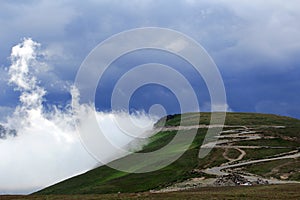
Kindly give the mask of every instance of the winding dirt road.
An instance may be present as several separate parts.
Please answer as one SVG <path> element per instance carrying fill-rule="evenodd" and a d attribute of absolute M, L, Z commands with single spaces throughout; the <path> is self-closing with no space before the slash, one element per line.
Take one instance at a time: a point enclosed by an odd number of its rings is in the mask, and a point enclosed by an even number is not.
<path fill-rule="evenodd" d="M 236 162 L 242 160 L 243 158 L 246 154 L 247 153 L 243 150 L 237 147 L 231 146 L 227 146 L 225 149 L 224 154 L 223 152 L 223 157 L 228 160 L 229 160 L 229 162 L 222 164 L 224 165 L 228 165 L 234 162 Z M 235 149 L 240 152 L 240 154 L 237 158 L 233 159 L 228 157 L 227 155 L 228 151 L 230 148 Z"/>
<path fill-rule="evenodd" d="M 258 159 L 256 160 L 242 161 L 246 153 L 243 149 L 275 148 L 288 148 L 278 146 L 274 147 L 268 146 L 248 146 L 234 145 L 231 143 L 248 140 L 271 139 L 275 137 L 266 136 L 259 134 L 255 131 L 260 129 L 258 128 L 286 128 L 283 126 L 262 126 L 254 128 L 248 128 L 248 126 L 224 126 L 222 127 L 233 128 L 232 129 L 221 132 L 216 141 L 202 145 L 201 148 L 217 148 L 226 149 L 222 156 L 229 161 L 224 163 L 219 166 L 205 169 L 201 171 L 207 174 L 214 175 L 218 177 L 230 174 L 224 170 L 230 171 L 235 168 L 253 164 L 277 160 L 297 158 L 300 157 L 300 153 L 297 149 L 292 151 L 275 155 L 271 158 Z M 167 192 L 184 190 L 193 188 L 198 187 L 213 186 L 217 178 L 207 178 L 202 177 L 198 178 L 194 178 L 178 183 L 166 188 L 156 191 L 150 191 L 153 192 Z M 260 177 L 254 174 L 243 172 L 242 176 L 253 183 L 259 179 L 271 184 L 296 183 L 300 182 L 294 181 L 289 181 L 274 179 L 268 179 Z M 160 129 L 160 131 L 188 130 L 197 128 L 206 128 L 221 127 L 217 125 L 215 126 L 205 125 L 198 125 L 194 126 L 188 126 L 166 127 Z M 235 149 L 241 153 L 237 158 L 230 158 L 227 154 L 229 149 Z"/>
<path fill-rule="evenodd" d="M 208 168 L 202 171 L 208 174 L 216 175 L 218 176 L 227 175 L 228 173 L 221 171 L 230 168 L 234 168 L 244 166 L 246 165 L 258 163 L 271 161 L 285 159 L 293 158 L 297 158 L 300 157 L 300 153 L 297 151 L 297 153 L 295 153 L 296 151 L 292 151 L 288 153 L 293 153 L 295 154 L 283 156 L 271 158 L 264 159 L 254 160 L 249 161 L 235 164 L 219 166 L 218 167 Z"/>

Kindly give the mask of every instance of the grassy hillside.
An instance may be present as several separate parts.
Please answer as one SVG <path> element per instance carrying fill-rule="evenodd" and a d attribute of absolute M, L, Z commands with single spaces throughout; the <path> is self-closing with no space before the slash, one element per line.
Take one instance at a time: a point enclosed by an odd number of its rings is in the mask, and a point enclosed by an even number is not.
<path fill-rule="evenodd" d="M 262 125 L 268 125 L 287 126 L 291 128 L 300 128 L 300 120 L 293 118 L 282 116 L 275 115 L 271 114 L 249 113 L 226 113 L 225 125 L 236 125 L 240 126 L 247 125 L 257 126 Z M 184 124 L 196 125 L 197 124 L 204 124 L 209 125 L 211 116 L 211 113 L 204 112 L 200 114 L 200 121 L 198 121 L 198 113 L 189 113 L 181 114 L 169 115 L 160 119 L 156 124 L 157 127 L 164 126 L 179 126 L 181 120 L 185 122 Z M 299 129 L 298 132 L 299 134 Z"/>
<path fill-rule="evenodd" d="M 101 166 L 86 173 L 72 178 L 42 190 L 36 193 L 41 195 L 54 194 L 87 194 L 120 193 L 143 192 L 152 189 L 157 189 L 164 188 L 177 182 L 181 182 L 190 178 L 197 177 L 209 177 L 212 176 L 198 171 L 212 166 L 218 166 L 227 161 L 223 156 L 225 149 L 221 148 L 217 148 L 212 150 L 209 155 L 202 159 L 198 159 L 198 153 L 208 128 L 199 128 L 193 143 L 185 153 L 180 158 L 170 165 L 157 171 L 139 174 L 131 174 L 124 172 L 117 171 L 106 166 Z M 267 144 L 275 146 L 279 145 L 285 147 L 281 149 L 266 149 L 266 151 L 260 149 L 261 153 L 257 154 L 252 150 L 247 149 L 247 153 L 244 159 L 255 159 L 273 155 L 289 151 L 300 147 L 300 120 L 287 117 L 266 114 L 244 113 L 228 113 L 225 124 L 233 126 L 245 126 L 258 130 L 260 134 L 270 137 L 274 137 L 274 140 L 263 141 L 267 139 L 243 141 L 239 141 L 240 145 L 256 145 Z M 178 126 L 181 120 L 185 120 L 187 125 L 209 124 L 210 113 L 201 113 L 201 118 L 199 123 L 196 113 L 188 113 L 186 114 L 169 116 L 160 120 L 156 124 L 157 127 L 165 126 L 170 127 Z M 141 152 L 150 152 L 166 145 L 175 135 L 177 131 L 161 131 L 150 138 L 149 143 L 145 146 Z M 238 151 L 231 150 L 227 152 L 228 157 L 238 157 Z M 181 149 L 181 146 L 177 144 L 177 146 L 168 150 L 171 152 L 165 152 L 171 154 Z M 284 130 L 267 126 L 285 126 Z M 294 175 L 292 179 L 297 180 L 297 179 L 298 175 Z M 255 171 L 255 168 L 248 168 L 249 171 Z M 183 134 L 189 134 L 189 129 Z M 119 162 L 123 159 L 121 159 L 113 162 Z M 226 127 L 224 130 L 230 129 Z M 167 123 L 163 124 L 164 120 Z"/>
<path fill-rule="evenodd" d="M 84 174 L 62 182 L 39 192 L 39 194 L 78 194 L 101 193 L 130 192 L 136 192 L 145 191 L 150 189 L 164 187 L 170 184 L 170 183 L 186 179 L 192 176 L 191 171 L 193 169 L 197 166 L 198 162 L 197 157 L 199 147 L 205 135 L 200 133 L 206 131 L 202 129 L 199 129 L 194 144 L 182 157 L 172 164 L 160 170 L 153 172 L 142 174 L 130 174 L 112 169 L 106 166 L 99 167 Z M 162 146 L 170 140 L 170 137 L 177 132 L 161 132 L 162 137 L 154 136 L 151 140 L 153 141 L 142 150 L 144 152 L 151 151 L 156 148 Z M 123 161 L 121 159 L 114 162 Z"/>
<path fill-rule="evenodd" d="M 227 199 L 235 200 L 246 199 L 272 199 L 277 200 L 281 199 L 296 200 L 300 199 L 300 184 L 287 184 L 285 185 L 268 185 L 248 187 L 232 187 L 210 188 L 202 188 L 186 191 L 175 192 L 165 193 L 155 193 L 155 194 L 147 192 L 141 193 L 108 194 L 99 194 L 77 195 L 42 195 L 20 196 L 0 196 L 1 200 L 14 200 L 18 199 L 23 200 L 27 199 L 34 200 L 39 200 L 43 199 L 48 200 L 96 200 L 100 199 L 113 200 L 119 199 L 120 200 L 126 200 L 130 199 L 137 200 L 151 200 L 155 199 L 168 200 L 180 200 L 187 199 L 191 200 L 222 199 L 222 200 Z"/>

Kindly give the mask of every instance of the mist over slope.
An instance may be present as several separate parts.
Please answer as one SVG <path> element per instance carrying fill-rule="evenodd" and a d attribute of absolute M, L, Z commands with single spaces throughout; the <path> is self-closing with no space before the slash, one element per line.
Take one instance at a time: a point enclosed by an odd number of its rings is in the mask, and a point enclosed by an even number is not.
<path fill-rule="evenodd" d="M 38 60 L 41 53 L 38 43 L 29 38 L 24 40 L 19 44 L 13 47 L 10 58 L 11 60 L 11 65 L 8 69 L 9 78 L 8 82 L 15 90 L 19 95 L 19 104 L 14 108 L 14 112 L 8 116 L 1 117 L 0 128 L 0 194 L 12 194 L 21 193 L 26 194 L 42 188 L 46 186 L 83 172 L 102 164 L 95 160 L 92 155 L 88 153 L 81 141 L 76 128 L 76 121 L 79 117 L 74 112 L 69 104 L 65 107 L 61 109 L 53 105 L 46 105 L 45 95 L 47 92 L 35 75 L 39 68 L 48 64 Z M 133 120 L 137 123 L 143 125 L 145 131 L 151 129 L 155 119 L 142 112 L 133 114 L 115 111 L 107 113 L 103 112 L 97 112 L 89 105 L 79 105 L 80 108 L 85 110 L 87 115 L 96 115 L 104 135 L 121 147 L 125 147 L 130 142 L 136 138 L 126 135 L 116 123 L 116 121 L 123 121 Z M 108 162 L 124 155 L 109 151 L 103 152 Z M 77 101 L 80 96 L 75 88 L 70 87 L 69 89 L 74 101 Z M 100 140 L 98 145 L 102 145 Z"/>
<path fill-rule="evenodd" d="M 138 153 L 152 152 L 169 144 L 176 134 L 191 134 L 196 128 L 197 134 L 194 140 L 185 153 L 178 159 L 171 164 L 161 169 L 146 173 L 129 173 L 120 171 L 113 169 L 108 166 L 102 166 L 82 174 L 46 188 L 36 193 L 43 195 L 66 194 L 99 194 L 114 193 L 159 192 L 181 191 L 187 189 L 192 189 L 210 186 L 220 186 L 217 184 L 224 184 L 224 186 L 242 185 L 238 178 L 236 182 L 225 182 L 227 177 L 223 178 L 224 171 L 219 172 L 219 166 L 224 167 L 232 165 L 233 173 L 230 168 L 226 168 L 227 172 L 231 174 L 239 173 L 239 171 L 235 171 L 234 164 L 249 162 L 249 165 L 235 167 L 242 169 L 239 174 L 254 173 L 253 177 L 254 181 L 250 180 L 242 183 L 254 184 L 283 183 L 292 183 L 288 181 L 296 181 L 300 182 L 299 164 L 300 164 L 299 152 L 300 142 L 300 120 L 288 117 L 267 114 L 247 113 L 227 113 L 226 123 L 217 144 L 205 158 L 199 158 L 198 154 L 208 129 L 211 113 L 201 113 L 201 120 L 197 117 L 199 113 L 187 113 L 164 117 L 156 123 L 156 127 L 163 127 L 160 132 L 150 137 L 150 142 Z M 171 154 L 181 151 L 185 141 L 181 143 L 177 143 L 172 146 L 164 153 Z M 116 165 L 130 159 L 131 155 L 126 158 L 121 158 L 112 162 Z M 132 167 L 144 167 L 143 163 L 139 163 L 131 162 Z M 180 127 L 180 120 L 184 120 L 190 127 Z M 272 159 L 268 162 L 263 162 L 255 164 L 255 160 L 268 159 Z M 185 131 L 177 133 L 180 128 Z M 213 172 L 218 174 L 211 174 L 209 168 Z M 240 177 L 234 175 L 230 177 Z"/>

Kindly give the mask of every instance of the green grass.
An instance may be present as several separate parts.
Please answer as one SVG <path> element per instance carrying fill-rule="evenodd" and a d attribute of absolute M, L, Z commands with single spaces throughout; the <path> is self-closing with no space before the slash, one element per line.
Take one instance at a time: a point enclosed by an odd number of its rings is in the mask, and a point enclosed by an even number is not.
<path fill-rule="evenodd" d="M 160 132 L 160 133 L 153 136 L 149 138 L 149 143 L 143 147 L 143 150 L 139 151 L 143 153 L 156 151 L 157 150 L 165 146 L 166 145 L 173 139 L 177 132 L 175 131 L 168 131 L 164 132 Z"/>
<path fill-rule="evenodd" d="M 100 199 L 107 200 L 113 200 L 117 199 L 122 200 L 130 200 L 128 199 L 137 200 L 151 200 L 155 199 L 168 200 L 181 200 L 185 199 L 194 200 L 204 200 L 209 199 L 222 200 L 226 199 L 237 200 L 242 200 L 246 199 L 250 200 L 263 199 L 272 199 L 276 200 L 283 199 L 296 200 L 300 199 L 300 184 L 286 184 L 282 185 L 262 185 L 247 187 L 243 186 L 237 187 L 220 187 L 218 188 L 214 187 L 202 188 L 193 190 L 176 192 L 164 193 L 153 194 L 148 192 L 140 193 L 102 194 L 78 195 L 42 195 L 20 196 L 0 196 L 1 200 L 44 200 L 96 200 Z"/>
<path fill-rule="evenodd" d="M 245 125 L 252 126 L 257 127 L 255 126 L 267 125 L 288 126 L 295 129 L 299 134 L 300 122 L 298 119 L 269 114 L 249 113 L 226 113 L 226 118 L 225 125 L 234 125 L 241 126 Z M 204 112 L 200 114 L 200 122 L 198 121 L 199 113 L 188 113 L 180 115 L 178 114 L 175 115 L 170 119 L 166 121 L 166 117 L 163 118 L 156 123 L 156 126 L 160 127 L 163 126 L 179 126 L 180 122 L 184 124 L 190 125 L 201 124 L 210 124 L 211 113 L 206 113 Z M 164 124 L 164 120 L 166 123 Z"/>
<path fill-rule="evenodd" d="M 279 128 L 281 129 L 275 128 L 269 128 L 261 129 L 262 134 L 264 134 L 266 136 L 271 136 L 283 138 L 286 137 L 291 137 L 289 138 L 298 142 L 300 142 L 300 128 L 298 124 L 299 123 L 293 123 L 295 124 L 290 124 L 285 127 L 287 128 Z"/>
<path fill-rule="evenodd" d="M 234 145 L 245 146 L 262 146 L 279 147 L 284 147 L 295 148 L 300 147 L 300 143 L 295 141 L 291 141 L 285 140 L 281 138 L 276 138 L 272 139 L 266 139 L 252 140 L 248 140 L 235 142 L 233 143 Z"/>
<path fill-rule="evenodd" d="M 96 169 L 90 171 L 84 174 L 62 182 L 39 192 L 39 194 L 78 194 L 101 193 L 130 192 L 138 192 L 156 188 L 161 188 L 175 182 L 182 181 L 190 177 L 193 177 L 192 170 L 197 167 L 199 146 L 202 144 L 206 131 L 205 129 L 199 129 L 193 143 L 190 147 L 180 158 L 170 165 L 157 171 L 146 173 L 129 174 L 127 173 L 112 169 L 106 166 L 102 166 Z M 142 152 L 146 152 L 155 150 L 159 147 L 164 146 L 174 136 L 175 132 L 162 132 L 151 138 L 150 144 L 145 146 Z M 169 148 L 170 152 L 177 151 L 181 148 L 178 144 L 173 148 Z M 114 162 L 122 162 L 122 157 L 121 159 Z M 188 134 L 188 130 L 185 134 Z"/>
<path fill-rule="evenodd" d="M 86 174 L 76 177 L 71 180 L 59 184 L 44 190 L 38 194 L 74 194 L 105 193 L 128 192 L 136 192 L 145 191 L 151 188 L 158 188 L 167 186 L 171 182 L 175 182 L 179 181 L 184 180 L 190 177 L 189 173 L 195 166 L 195 155 L 198 151 L 193 150 L 189 150 L 180 158 L 172 164 L 160 170 L 152 172 L 145 174 L 128 174 L 124 173 L 123 175 L 113 179 L 104 180 L 106 179 L 101 179 L 102 176 L 92 175 L 99 171 L 103 173 L 103 169 L 108 167 L 101 167 Z M 115 174 L 120 172 L 116 170 L 110 169 L 110 172 L 107 174 Z M 91 182 L 89 178 L 86 177 L 93 177 L 94 181 Z"/>
<path fill-rule="evenodd" d="M 266 158 L 274 156 L 281 153 L 285 153 L 294 150 L 293 148 L 277 148 L 279 149 L 271 148 L 262 148 L 258 149 L 243 149 L 246 153 L 246 154 L 243 158 L 243 160 L 254 160 Z"/>
<path fill-rule="evenodd" d="M 227 161 L 222 155 L 225 150 L 219 148 L 211 150 L 210 154 L 202 159 L 198 158 L 199 149 L 205 136 L 207 129 L 203 128 L 197 130 L 197 134 L 194 140 L 189 147 L 185 142 L 185 137 L 181 138 L 178 144 L 171 146 L 162 154 L 172 156 L 179 152 L 182 152 L 184 147 L 188 147 L 188 149 L 181 157 L 171 164 L 159 170 L 147 173 L 128 173 L 119 171 L 106 166 L 101 166 L 86 173 L 61 182 L 38 192 L 37 194 L 46 195 L 51 194 L 84 194 L 123 193 L 131 193 L 148 191 L 151 189 L 159 189 L 198 175 L 192 172 L 194 168 L 203 169 L 209 167 L 218 166 Z M 288 132 L 300 129 L 300 121 L 292 118 L 270 115 L 246 113 L 227 113 L 226 125 L 249 125 L 253 127 L 258 127 L 262 125 L 278 125 L 287 126 L 287 133 L 280 130 L 274 134 L 278 136 L 286 136 L 290 137 L 296 134 Z M 249 158 L 259 158 L 276 154 L 286 150 L 292 147 L 299 147 L 299 143 L 295 141 L 288 141 L 283 138 L 277 138 L 279 139 L 247 141 L 238 145 L 244 145 L 283 146 L 287 149 L 278 149 L 274 150 L 266 149 L 256 152 L 249 150 Z M 139 152 L 151 152 L 161 148 L 168 144 L 176 135 L 177 131 L 160 132 L 149 138 L 149 143 Z M 181 115 L 175 115 L 166 121 L 166 126 L 179 126 L 181 118 L 186 125 L 195 125 L 199 124 L 197 117 L 198 113 L 188 113 Z M 138 163 L 128 162 L 134 158 L 131 154 L 130 156 L 113 161 L 113 165 L 125 161 L 129 164 L 134 163 L 135 169 L 141 169 L 148 166 L 150 159 Z M 209 124 L 210 113 L 201 113 L 201 124 Z M 185 136 L 189 136 L 195 129 L 179 133 Z M 230 151 L 228 156 L 236 157 L 238 152 Z M 159 120 L 155 126 L 162 126 L 163 120 Z M 268 134 L 272 134 L 268 129 L 264 129 Z M 152 165 L 159 165 L 158 161 Z M 296 138 L 300 138 L 298 134 Z M 299 176 L 295 173 L 295 177 Z"/>
<path fill-rule="evenodd" d="M 280 179 L 280 175 L 290 174 L 289 178 L 287 179 L 291 180 L 300 181 L 300 158 L 296 158 L 298 159 L 288 159 L 278 160 L 260 163 L 250 165 L 245 167 L 245 170 L 251 173 L 261 175 L 259 176 L 268 177 L 266 178 L 274 177 Z"/>
<path fill-rule="evenodd" d="M 197 168 L 200 169 L 204 169 L 209 167 L 213 167 L 221 165 L 223 163 L 227 162 L 227 161 L 222 155 L 224 151 L 223 149 L 218 148 L 216 149 L 212 149 L 210 153 L 205 157 L 201 159 L 199 159 Z"/>
<path fill-rule="evenodd" d="M 239 157 L 241 153 L 241 152 L 233 148 L 229 148 L 228 150 L 227 148 L 227 155 L 226 153 L 227 157 L 228 157 L 232 159 L 235 159 Z"/>

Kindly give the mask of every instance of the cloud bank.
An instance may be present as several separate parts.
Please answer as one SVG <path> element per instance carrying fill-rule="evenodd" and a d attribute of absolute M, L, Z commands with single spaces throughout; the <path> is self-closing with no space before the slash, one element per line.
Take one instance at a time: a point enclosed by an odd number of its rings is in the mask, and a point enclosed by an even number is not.
<path fill-rule="evenodd" d="M 64 109 L 59 109 L 54 106 L 50 109 L 45 109 L 43 104 L 45 95 L 47 91 L 42 87 L 33 72 L 41 64 L 37 60 L 39 44 L 30 39 L 24 39 L 24 41 L 12 48 L 11 59 L 12 64 L 9 68 L 9 82 L 20 94 L 19 99 L 20 103 L 15 109 L 12 115 L 7 117 L 2 123 L 6 128 L 17 130 L 17 137 L 9 136 L 5 139 L 0 139 L 0 194 L 14 193 L 21 193 L 26 194 L 42 188 L 46 186 L 91 169 L 101 164 L 97 161 L 89 154 L 80 140 L 75 123 L 78 118 L 72 109 L 68 107 Z M 151 129 L 155 119 L 142 113 L 133 115 L 121 112 L 107 113 L 99 112 L 95 113 L 93 109 L 87 105 L 78 105 L 82 108 L 88 109 L 87 115 L 96 115 L 103 132 L 114 144 L 124 148 L 137 137 L 126 135 L 122 129 L 116 122 L 133 120 L 138 124 L 142 124 L 145 132 Z M 106 162 L 108 162 L 124 155 L 109 151 L 104 153 Z M 80 96 L 73 87 L 72 91 L 73 101 L 77 101 Z M 130 148 L 141 148 L 136 144 L 138 146 L 130 146 Z"/>
<path fill-rule="evenodd" d="M 300 28 L 299 22 L 300 18 L 300 5 L 297 1 L 271 0 L 266 1 L 208 0 L 203 1 L 187 0 L 171 1 L 173 0 L 120 1 L 63 1 L 55 2 L 43 0 L 44 1 L 9 2 L 1 2 L 0 10 L 1 14 L 0 25 L 6 28 L 1 31 L 0 44 L 0 52 L 1 66 L 9 66 L 5 55 L 9 55 L 11 46 L 25 36 L 34 38 L 47 46 L 45 54 L 50 71 L 37 74 L 38 79 L 42 81 L 48 93 L 48 100 L 60 104 L 66 99 L 68 84 L 74 80 L 77 69 L 84 58 L 97 44 L 115 33 L 133 28 L 148 26 L 155 26 L 175 29 L 189 35 L 203 45 L 219 67 L 223 76 L 228 95 L 228 102 L 234 111 L 255 111 L 257 106 L 262 102 L 269 102 L 273 105 L 287 104 L 285 114 L 278 109 L 275 113 L 299 117 L 299 107 L 300 97 L 296 94 L 299 89 L 299 78 Z M 1 84 L 0 106 L 7 107 L 13 107 L 16 102 L 12 100 L 17 96 L 5 84 Z M 246 98 L 238 99 L 241 92 L 248 94 Z M 265 75 L 265 80 L 257 80 L 259 75 Z M 279 95 L 277 90 L 284 90 L 284 95 Z M 267 112 L 271 109 L 258 109 L 262 112 Z M 2 77 L 0 77 L 0 82 L 5 83 Z M 178 110 L 172 109 L 173 114 Z M 242 92 L 239 88 L 243 88 Z"/>

